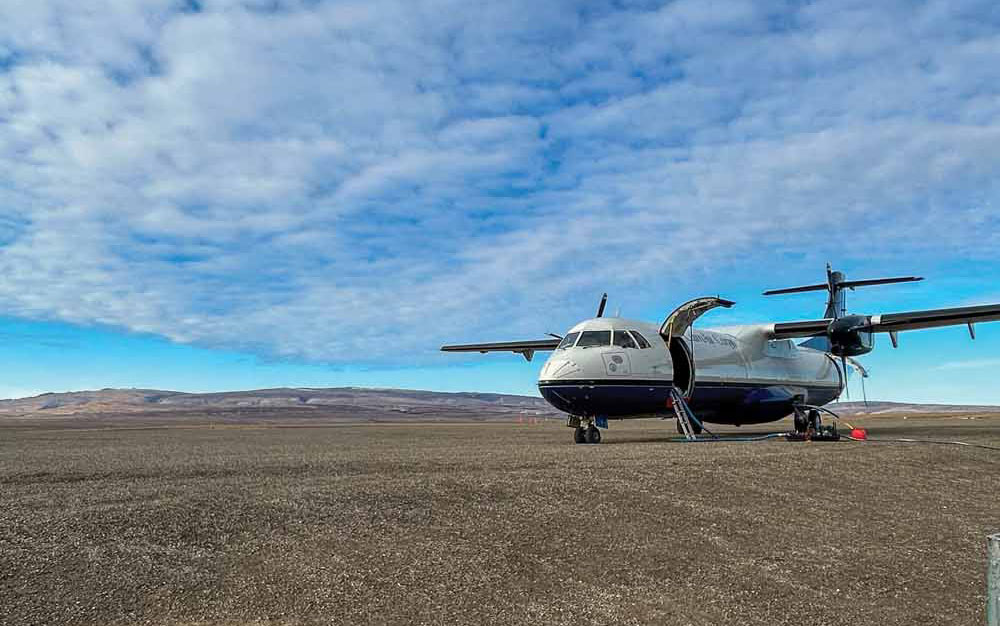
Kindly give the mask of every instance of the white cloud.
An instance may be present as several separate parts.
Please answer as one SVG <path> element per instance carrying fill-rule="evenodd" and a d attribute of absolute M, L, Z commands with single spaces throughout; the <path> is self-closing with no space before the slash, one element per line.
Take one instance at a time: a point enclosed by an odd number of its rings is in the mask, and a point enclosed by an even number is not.
<path fill-rule="evenodd" d="M 1000 367 L 1000 359 L 973 359 L 971 360 L 945 362 L 934 369 L 944 370 L 967 369 L 987 369 Z"/>
<path fill-rule="evenodd" d="M 528 336 L 563 327 L 589 312 L 600 290 L 620 289 L 626 309 L 671 301 L 665 288 L 711 274 L 712 268 L 771 264 L 784 252 L 894 258 L 992 258 L 1000 241 L 996 205 L 1000 162 L 1000 53 L 991 2 L 870 3 L 827 1 L 770 8 L 747 2 L 628 3 L 583 11 L 577 3 L 357 2 L 75 2 L 50 0 L 0 8 L 0 297 L 6 315 L 118 325 L 182 341 L 325 361 L 422 361 L 443 341 Z"/>

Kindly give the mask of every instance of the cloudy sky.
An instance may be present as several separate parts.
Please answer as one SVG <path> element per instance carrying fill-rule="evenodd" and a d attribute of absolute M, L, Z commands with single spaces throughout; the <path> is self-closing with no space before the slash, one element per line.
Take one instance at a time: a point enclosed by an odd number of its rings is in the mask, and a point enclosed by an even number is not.
<path fill-rule="evenodd" d="M 816 318 L 824 308 L 821 294 L 761 299 L 762 289 L 820 281 L 827 260 L 856 277 L 917 272 L 927 282 L 851 293 L 853 309 L 869 313 L 1000 301 L 1000 6 L 994 0 L 755 2 L 701 0 L 651 1 L 243 0 L 0 0 L 0 396 L 106 386 L 200 389 L 357 384 L 532 393 L 537 366 L 510 355 L 464 356 L 438 354 L 442 342 L 537 338 L 590 316 L 604 290 L 624 316 L 658 320 L 686 298 L 716 292 L 740 302 L 735 309 L 706 318 L 706 324 Z M 868 394 L 885 399 L 1000 402 L 1000 329 L 981 325 L 976 343 L 960 328 L 905 334 L 898 352 L 885 345 L 864 360 L 873 369 Z"/>

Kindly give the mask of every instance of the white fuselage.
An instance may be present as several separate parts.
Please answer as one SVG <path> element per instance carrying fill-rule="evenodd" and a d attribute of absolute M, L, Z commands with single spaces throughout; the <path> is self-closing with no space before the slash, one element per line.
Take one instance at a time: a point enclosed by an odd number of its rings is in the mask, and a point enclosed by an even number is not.
<path fill-rule="evenodd" d="M 584 321 L 571 329 L 563 346 L 554 351 L 539 374 L 538 385 L 544 398 L 559 409 L 572 414 L 622 418 L 650 416 L 667 412 L 670 386 L 676 386 L 683 392 L 692 408 L 706 421 L 739 424 L 772 421 L 790 414 L 794 403 L 822 405 L 838 397 L 843 385 L 839 368 L 827 353 L 795 345 L 792 340 L 769 340 L 769 325 L 752 325 L 690 331 L 668 342 L 659 334 L 659 326 L 637 321 L 603 317 Z"/>

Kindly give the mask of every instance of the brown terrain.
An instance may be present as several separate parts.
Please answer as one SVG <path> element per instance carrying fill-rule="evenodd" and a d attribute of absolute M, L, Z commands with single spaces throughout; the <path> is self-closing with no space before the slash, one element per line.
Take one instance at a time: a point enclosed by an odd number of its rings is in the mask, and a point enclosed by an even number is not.
<path fill-rule="evenodd" d="M 414 390 L 382 389 L 348 387 L 344 388 L 281 388 L 231 392 L 197 393 L 140 389 L 118 389 L 44 394 L 33 397 L 0 401 L 0 419 L 30 418 L 30 420 L 80 422 L 135 424 L 147 420 L 175 422 L 191 419 L 204 423 L 205 419 L 240 423 L 277 419 L 281 423 L 319 419 L 356 422 L 387 421 L 436 421 L 447 420 L 480 421 L 494 419 L 509 420 L 513 415 L 558 417 L 558 413 L 541 398 L 489 393 L 446 393 Z"/>
<path fill-rule="evenodd" d="M 272 390 L 249 393 L 267 402 L 226 407 L 189 398 L 181 409 L 126 409 L 96 392 L 106 412 L 68 398 L 31 410 L 13 400 L 0 410 L 0 624 L 723 624 L 981 624 L 984 619 L 985 537 L 1000 529 L 1000 414 L 952 407 L 942 414 L 906 409 L 846 420 L 869 428 L 872 442 L 798 443 L 783 441 L 679 443 L 671 421 L 613 422 L 600 446 L 574 445 L 567 429 L 537 399 L 483 394 L 437 397 L 427 392 Z M 781 422 L 749 429 L 718 428 L 725 437 L 790 429 Z M 140 407 L 160 392 L 118 391 Z M 891 441 L 898 438 L 966 442 L 989 447 Z M 273 405 L 304 391 L 306 406 Z"/>

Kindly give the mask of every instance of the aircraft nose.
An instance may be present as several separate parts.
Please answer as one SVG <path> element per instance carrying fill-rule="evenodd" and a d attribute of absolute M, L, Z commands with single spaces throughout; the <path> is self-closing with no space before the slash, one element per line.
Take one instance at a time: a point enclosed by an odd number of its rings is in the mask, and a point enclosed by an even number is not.
<path fill-rule="evenodd" d="M 540 373 L 539 381 L 551 380 L 555 380 L 577 376 L 583 374 L 583 369 L 578 362 L 571 358 L 566 356 L 554 357 L 548 360 Z"/>

